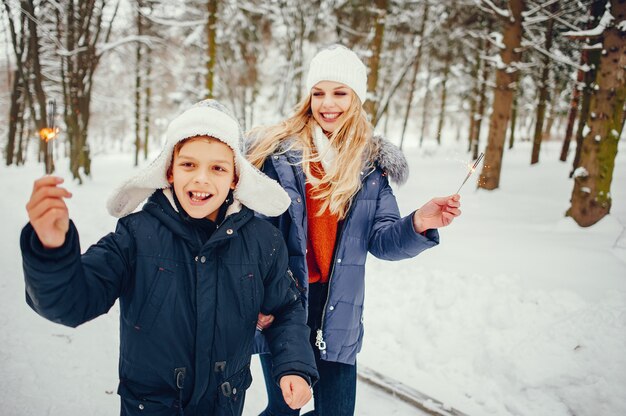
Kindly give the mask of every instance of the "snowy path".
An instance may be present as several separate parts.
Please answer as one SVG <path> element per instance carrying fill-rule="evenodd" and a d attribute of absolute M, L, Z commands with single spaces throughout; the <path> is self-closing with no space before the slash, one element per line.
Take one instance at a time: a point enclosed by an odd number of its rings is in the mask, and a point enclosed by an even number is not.
<path fill-rule="evenodd" d="M 563 216 L 573 184 L 567 177 L 570 164 L 558 163 L 559 143 L 549 142 L 542 145 L 541 164 L 529 167 L 530 143 L 519 143 L 514 151 L 506 151 L 501 190 L 477 193 L 468 182 L 462 193 L 463 216 L 442 233 L 442 244 L 414 259 L 388 263 L 370 257 L 368 261 L 364 346 L 358 362 L 473 416 L 626 416 L 626 192 L 626 152 L 618 153 L 612 190 L 614 200 L 611 214 L 595 226 L 584 230 Z M 38 317 L 25 303 L 18 239 L 20 230 L 27 220 L 24 207 L 35 178 L 41 176 L 41 166 L 31 165 L 18 168 L 0 166 L 2 224 L 0 235 L 0 395 L 1 416 L 109 415 L 117 413 L 119 400 L 115 392 L 117 381 L 118 316 L 116 306 L 110 313 L 76 329 L 63 328 Z M 114 228 L 115 220 L 107 215 L 103 204 L 110 191 L 133 171 L 130 156 L 100 155 L 93 162 L 94 177 L 83 186 L 68 184 L 75 197 L 69 202 L 70 212 L 79 229 L 83 249 Z M 465 175 L 465 153 L 449 147 L 408 150 L 412 173 L 408 184 L 396 190 L 401 212 L 406 214 L 432 196 L 455 191 Z M 416 415 L 417 411 L 359 383 L 357 415 Z M 261 379 L 257 368 L 245 415 L 254 416 L 264 405 Z M 58 164 L 61 172 L 68 171 L 62 163 Z"/>

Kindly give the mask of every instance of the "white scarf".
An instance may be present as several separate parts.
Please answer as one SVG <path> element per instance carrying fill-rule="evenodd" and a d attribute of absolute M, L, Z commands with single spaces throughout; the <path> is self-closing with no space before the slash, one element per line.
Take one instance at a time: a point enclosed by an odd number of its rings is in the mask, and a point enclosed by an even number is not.
<path fill-rule="evenodd" d="M 323 131 L 321 127 L 316 124 L 313 134 L 313 141 L 319 155 L 320 155 L 323 168 L 326 173 L 334 171 L 334 164 L 337 154 L 337 150 L 331 145 L 330 141 Z"/>

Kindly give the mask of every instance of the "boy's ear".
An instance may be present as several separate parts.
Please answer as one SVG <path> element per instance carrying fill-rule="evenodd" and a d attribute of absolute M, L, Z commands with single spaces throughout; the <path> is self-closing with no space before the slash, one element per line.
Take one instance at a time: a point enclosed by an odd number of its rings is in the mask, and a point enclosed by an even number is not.
<path fill-rule="evenodd" d="M 173 174 L 170 169 L 167 173 L 167 180 L 170 185 L 173 184 L 174 180 L 173 182 Z"/>
<path fill-rule="evenodd" d="M 238 178 L 237 175 L 235 175 L 232 182 L 230 186 L 230 189 L 233 190 L 235 189 L 238 182 Z"/>

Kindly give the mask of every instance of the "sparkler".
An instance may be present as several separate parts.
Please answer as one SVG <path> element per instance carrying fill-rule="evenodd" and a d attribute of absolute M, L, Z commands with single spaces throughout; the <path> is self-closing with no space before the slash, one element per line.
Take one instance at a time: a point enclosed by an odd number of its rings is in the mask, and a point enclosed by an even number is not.
<path fill-rule="evenodd" d="M 45 173 L 50 175 L 53 171 L 54 160 L 53 157 L 53 145 L 52 140 L 56 137 L 58 130 L 55 125 L 56 107 L 56 103 L 54 99 L 48 100 L 46 109 L 47 111 L 47 126 L 39 131 L 41 139 L 46 142 L 45 161 Z"/>
<path fill-rule="evenodd" d="M 469 168 L 469 172 L 460 186 L 457 191 L 456 194 L 458 194 L 463 186 L 467 181 L 475 170 L 483 158 L 485 154 L 481 152 L 480 154 L 473 165 Z"/>

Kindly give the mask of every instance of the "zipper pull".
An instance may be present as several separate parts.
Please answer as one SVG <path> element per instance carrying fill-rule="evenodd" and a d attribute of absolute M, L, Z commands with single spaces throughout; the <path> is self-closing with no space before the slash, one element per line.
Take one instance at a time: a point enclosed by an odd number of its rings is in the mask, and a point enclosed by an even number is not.
<path fill-rule="evenodd" d="M 324 351 L 326 348 L 326 344 L 324 340 L 323 339 L 323 334 L 321 329 L 318 329 L 316 334 L 316 338 L 315 345 L 320 351 Z"/>

